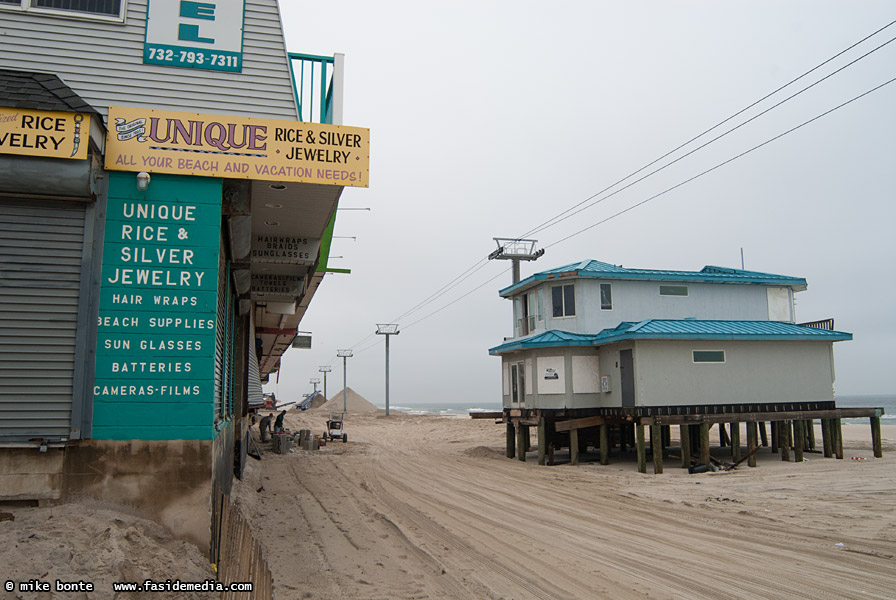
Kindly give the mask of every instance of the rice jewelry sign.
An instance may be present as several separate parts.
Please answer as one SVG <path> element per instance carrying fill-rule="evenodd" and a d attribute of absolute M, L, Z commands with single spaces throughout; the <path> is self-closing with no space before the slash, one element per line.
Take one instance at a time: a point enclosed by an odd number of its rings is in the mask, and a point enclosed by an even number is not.
<path fill-rule="evenodd" d="M 175 112 L 136 108 L 109 107 L 109 126 L 104 167 L 108 170 L 136 171 L 212 177 L 311 183 L 367 188 L 369 168 L 369 129 L 336 125 L 230 116 Z"/>
<path fill-rule="evenodd" d="M 0 107 L 0 153 L 43 157 L 73 159 L 87 159 L 87 137 L 90 127 L 90 115 L 79 113 L 31 110 L 14 108 Z"/>

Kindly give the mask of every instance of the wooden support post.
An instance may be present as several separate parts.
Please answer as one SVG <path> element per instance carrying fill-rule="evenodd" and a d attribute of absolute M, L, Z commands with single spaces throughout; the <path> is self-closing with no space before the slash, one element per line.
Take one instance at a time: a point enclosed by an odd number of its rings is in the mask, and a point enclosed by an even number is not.
<path fill-rule="evenodd" d="M 825 458 L 829 458 L 833 457 L 833 445 L 832 434 L 831 419 L 821 418 L 822 433 L 823 454 Z"/>
<path fill-rule="evenodd" d="M 786 424 L 786 430 L 785 428 L 787 445 L 788 449 L 794 449 L 794 425 L 792 421 L 787 421 Z"/>
<path fill-rule="evenodd" d="M 816 450 L 816 438 L 813 419 L 807 419 L 806 422 L 807 446 L 809 450 Z"/>
<path fill-rule="evenodd" d="M 758 422 L 758 428 L 761 441 L 761 445 L 764 447 L 768 447 L 768 438 L 766 430 L 765 421 L 760 421 L 762 422 Z"/>
<path fill-rule="evenodd" d="M 638 471 L 641 473 L 646 473 L 646 457 L 645 438 L 644 425 L 638 424 L 635 425 L 636 435 L 636 444 L 638 463 Z"/>
<path fill-rule="evenodd" d="M 724 423 L 719 423 L 718 425 L 719 433 L 720 447 L 725 447 L 730 445 L 730 440 L 727 434 Z"/>
<path fill-rule="evenodd" d="M 512 422 L 508 421 L 506 424 L 506 450 L 505 454 L 507 458 L 513 458 L 515 454 L 515 441 L 516 433 L 515 428 Z"/>
<path fill-rule="evenodd" d="M 579 433 L 578 429 L 571 429 L 569 432 L 570 446 L 569 444 L 570 452 L 570 465 L 578 465 L 579 461 Z"/>
<path fill-rule="evenodd" d="M 791 425 L 789 421 L 780 421 L 776 427 L 778 434 L 778 443 L 782 462 L 783 461 L 790 461 L 790 447 L 788 441 L 789 433 Z"/>
<path fill-rule="evenodd" d="M 741 446 L 740 423 L 734 421 L 731 425 L 731 431 L 730 436 L 732 452 L 732 459 L 736 462 L 740 460 L 741 456 Z"/>
<path fill-rule="evenodd" d="M 525 431 L 524 440 L 525 444 L 524 445 L 525 452 L 529 452 L 531 449 L 531 438 L 529 425 L 523 425 L 524 431 Z"/>
<path fill-rule="evenodd" d="M 709 439 L 710 427 L 709 423 L 704 422 L 700 424 L 700 446 L 701 460 L 702 464 L 709 466 L 711 464 L 710 459 L 710 444 Z"/>
<path fill-rule="evenodd" d="M 870 422 L 872 437 L 873 454 L 875 458 L 882 458 L 882 447 L 880 423 L 880 417 L 871 417 Z"/>
<path fill-rule="evenodd" d="M 774 421 L 770 421 L 771 449 L 772 453 L 777 453 L 779 446 L 780 438 L 778 422 Z"/>
<path fill-rule="evenodd" d="M 662 425 L 662 440 L 663 456 L 665 459 L 667 449 L 671 444 L 671 426 L 667 425 Z"/>
<path fill-rule="evenodd" d="M 600 445 L 600 465 L 607 465 L 609 461 L 609 425 L 605 423 L 599 426 L 599 431 Z"/>
<path fill-rule="evenodd" d="M 526 437 L 528 437 L 528 430 L 526 426 L 518 422 L 516 429 L 517 436 L 516 451 L 516 458 L 521 461 L 526 461 L 526 452 L 527 442 Z"/>
<path fill-rule="evenodd" d="M 842 426 L 840 418 L 834 418 L 833 423 L 834 436 L 835 444 L 834 451 L 837 459 L 844 459 L 843 449 Z"/>
<path fill-rule="evenodd" d="M 690 467 L 691 458 L 690 430 L 690 426 L 687 424 L 681 424 L 679 427 L 679 432 L 681 443 L 680 442 L 681 450 L 681 467 L 686 469 Z"/>
<path fill-rule="evenodd" d="M 663 474 L 663 453 L 664 449 L 663 444 L 662 426 L 656 425 L 650 425 L 651 438 L 651 442 L 653 457 L 654 474 Z"/>
<path fill-rule="evenodd" d="M 754 421 L 752 422 L 747 422 L 747 446 L 749 457 L 747 462 L 749 467 L 756 467 L 756 454 L 754 451 L 758 445 L 758 423 Z"/>
<path fill-rule="evenodd" d="M 803 454 L 805 439 L 805 420 L 798 419 L 793 421 L 794 456 L 794 461 L 797 463 L 803 463 Z"/>
<path fill-rule="evenodd" d="M 537 430 L 538 458 L 538 464 L 542 466 L 546 464 L 547 446 L 546 426 L 544 417 L 540 417 L 538 421 Z"/>

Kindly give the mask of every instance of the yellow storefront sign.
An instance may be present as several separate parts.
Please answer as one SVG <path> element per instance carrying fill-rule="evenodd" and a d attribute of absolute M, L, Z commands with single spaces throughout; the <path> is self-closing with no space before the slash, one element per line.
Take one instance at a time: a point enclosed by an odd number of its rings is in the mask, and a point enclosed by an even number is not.
<path fill-rule="evenodd" d="M 110 107 L 105 158 L 105 169 L 288 182 L 303 182 L 367 188 L 369 171 L 369 130 L 365 128 L 303 122 L 164 111 L 135 108 Z"/>
<path fill-rule="evenodd" d="M 87 158 L 88 138 L 90 127 L 90 115 L 81 113 L 62 112 L 0 107 L 0 153 L 57 158 L 83 159 Z"/>

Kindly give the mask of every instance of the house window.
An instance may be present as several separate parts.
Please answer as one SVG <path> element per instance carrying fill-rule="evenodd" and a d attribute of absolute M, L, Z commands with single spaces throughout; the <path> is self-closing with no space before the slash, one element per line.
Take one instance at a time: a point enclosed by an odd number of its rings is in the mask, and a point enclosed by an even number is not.
<path fill-rule="evenodd" d="M 659 292 L 661 296 L 688 296 L 688 286 L 676 285 L 659 285 Z"/>
<path fill-rule="evenodd" d="M 123 1 L 119 0 L 0 0 L 0 6 L 14 6 L 27 11 L 47 11 L 75 13 L 86 16 L 93 15 L 121 18 Z"/>
<path fill-rule="evenodd" d="M 552 292 L 552 313 L 553 317 L 564 317 L 575 316 L 575 301 L 574 284 L 568 284 L 560 286 L 554 286 L 551 288 Z"/>
<path fill-rule="evenodd" d="M 721 350 L 693 350 L 693 363 L 725 363 L 725 351 Z"/>
<path fill-rule="evenodd" d="M 611 284 L 599 284 L 600 294 L 600 301 L 602 310 L 612 310 L 613 307 L 612 300 Z"/>

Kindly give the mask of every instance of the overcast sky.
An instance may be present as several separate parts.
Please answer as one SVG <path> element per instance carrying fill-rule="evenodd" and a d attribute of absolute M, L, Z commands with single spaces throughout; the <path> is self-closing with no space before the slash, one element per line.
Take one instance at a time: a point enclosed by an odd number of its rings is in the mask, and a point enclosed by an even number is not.
<path fill-rule="evenodd" d="M 511 305 L 496 293 L 512 282 L 508 261 L 491 261 L 456 288 L 411 315 L 403 315 L 495 249 L 494 237 L 517 237 L 586 199 L 896 19 L 896 4 L 890 1 L 612 2 L 380 2 L 336 0 L 316 3 L 280 2 L 289 51 L 326 55 L 345 53 L 344 124 L 371 128 L 370 188 L 345 188 L 341 207 L 371 207 L 371 211 L 339 211 L 336 234 L 357 239 L 334 239 L 331 266 L 352 269 L 352 275 L 327 275 L 299 329 L 313 332 L 313 350 L 290 350 L 284 358 L 279 381 L 265 387 L 287 401 L 311 390 L 320 365 L 332 364 L 327 387 L 330 396 L 342 388 L 342 360 L 335 357 L 337 348 L 355 347 L 348 365 L 348 385 L 378 405 L 384 401 L 384 338 L 366 338 L 380 324 L 400 318 L 401 335 L 391 338 L 391 405 L 418 402 L 500 403 L 500 359 L 486 352 L 512 333 Z M 699 270 L 705 265 L 740 267 L 742 247 L 746 269 L 805 277 L 810 287 L 796 296 L 798 322 L 834 317 L 837 329 L 854 333 L 854 341 L 835 343 L 836 391 L 839 395 L 896 393 L 896 370 L 892 366 L 896 341 L 896 207 L 896 82 L 713 172 L 564 242 L 559 240 L 654 195 L 895 77 L 896 41 L 776 109 L 656 175 L 535 236 L 547 252 L 536 263 L 523 263 L 522 276 L 581 260 L 594 259 L 635 268 Z M 723 132 L 895 36 L 896 24 L 718 130 Z"/>

